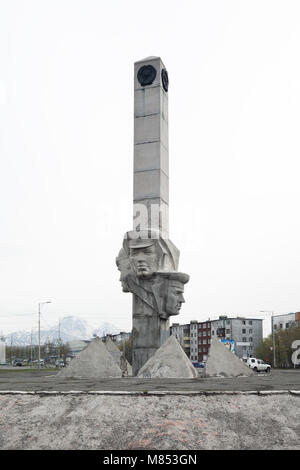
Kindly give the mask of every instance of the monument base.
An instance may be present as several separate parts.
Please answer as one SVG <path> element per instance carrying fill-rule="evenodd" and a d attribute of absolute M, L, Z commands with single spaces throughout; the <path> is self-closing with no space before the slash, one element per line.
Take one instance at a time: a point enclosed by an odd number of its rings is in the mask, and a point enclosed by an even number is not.
<path fill-rule="evenodd" d="M 170 336 L 169 329 L 169 319 L 164 319 L 148 305 L 137 296 L 133 294 L 133 346 L 132 369 L 133 376 L 136 376 L 139 370 Z"/>
<path fill-rule="evenodd" d="M 158 349 L 156 348 L 134 348 L 132 354 L 132 370 L 133 376 L 137 376 L 138 372 L 145 363 L 155 354 Z"/>

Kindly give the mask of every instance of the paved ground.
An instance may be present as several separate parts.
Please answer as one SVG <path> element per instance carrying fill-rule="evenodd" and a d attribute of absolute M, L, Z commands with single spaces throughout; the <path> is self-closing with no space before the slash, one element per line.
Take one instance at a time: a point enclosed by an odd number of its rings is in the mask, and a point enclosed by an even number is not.
<path fill-rule="evenodd" d="M 55 379 L 56 372 L 44 370 L 39 372 L 35 371 L 16 369 L 10 370 L 0 369 L 0 390 L 38 391 L 47 390 L 51 391 L 56 390 L 61 391 L 76 390 L 89 391 L 87 390 L 120 391 L 151 391 L 155 390 L 162 391 L 190 391 L 213 390 L 217 391 L 276 390 L 300 390 L 300 369 L 292 370 L 274 370 L 270 374 L 260 373 L 251 377 L 227 378 L 171 379 L 156 379 L 120 378 L 96 380 L 64 379 Z"/>
<path fill-rule="evenodd" d="M 215 378 L 183 380 L 167 379 L 161 380 L 129 378 L 125 379 L 81 380 L 55 380 L 55 371 L 4 370 L 0 372 L 0 449 L 51 449 L 159 450 L 232 449 L 300 449 L 300 370 L 277 370 L 268 375 L 264 374 L 235 379 Z"/>
<path fill-rule="evenodd" d="M 0 449 L 60 449 L 149 450 L 242 449 L 300 449 L 300 397 L 288 394 L 269 396 L 250 395 L 184 396 L 159 396 L 62 395 L 49 396 L 0 394 Z"/>

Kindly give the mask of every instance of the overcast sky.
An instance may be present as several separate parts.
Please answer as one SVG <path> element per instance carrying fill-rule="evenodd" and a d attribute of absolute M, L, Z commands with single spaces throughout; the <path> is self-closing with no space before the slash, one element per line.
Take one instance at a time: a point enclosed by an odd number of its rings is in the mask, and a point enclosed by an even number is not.
<path fill-rule="evenodd" d="M 202 321 L 224 314 L 267 318 L 259 310 L 272 310 L 276 313 L 300 311 L 300 252 L 299 248 L 300 156 L 300 5 L 299 1 L 192 0 L 110 1 L 89 0 L 15 1 L 1 0 L 0 8 L 0 333 L 37 326 L 37 302 L 52 300 L 43 309 L 43 327 L 66 315 L 78 315 L 95 325 L 108 321 L 125 330 L 131 330 L 131 295 L 122 293 L 115 261 L 125 232 L 132 228 L 133 140 L 133 62 L 151 55 L 160 56 L 168 69 L 169 77 L 170 204 L 170 238 L 181 251 L 179 270 L 191 275 L 185 294 L 186 302 L 175 321 L 185 323 L 194 319 Z"/>

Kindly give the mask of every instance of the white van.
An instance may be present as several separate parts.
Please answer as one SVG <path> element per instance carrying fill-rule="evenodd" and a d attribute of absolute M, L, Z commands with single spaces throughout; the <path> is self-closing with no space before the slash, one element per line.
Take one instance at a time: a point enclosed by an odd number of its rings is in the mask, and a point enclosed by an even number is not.
<path fill-rule="evenodd" d="M 256 372 L 259 372 L 264 371 L 268 374 L 271 370 L 271 366 L 270 365 L 265 363 L 263 360 L 250 357 L 249 359 L 248 357 L 246 364 Z"/>

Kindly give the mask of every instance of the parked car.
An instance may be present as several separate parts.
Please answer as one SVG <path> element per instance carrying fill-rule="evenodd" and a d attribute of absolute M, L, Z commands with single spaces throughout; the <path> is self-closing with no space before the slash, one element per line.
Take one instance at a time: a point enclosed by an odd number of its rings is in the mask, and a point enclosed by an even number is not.
<path fill-rule="evenodd" d="M 193 366 L 196 368 L 203 368 L 205 367 L 205 363 L 203 362 L 192 362 Z"/>
<path fill-rule="evenodd" d="M 56 367 L 64 367 L 64 365 L 65 365 L 63 360 L 57 360 L 55 363 Z"/>
<path fill-rule="evenodd" d="M 23 362 L 22 359 L 15 359 L 12 364 L 14 367 L 19 367 L 23 366 Z"/>
<path fill-rule="evenodd" d="M 260 372 L 264 371 L 264 372 L 268 373 L 271 371 L 271 367 L 270 365 L 265 363 L 263 360 L 251 357 L 247 359 L 247 365 L 256 372 Z"/>
<path fill-rule="evenodd" d="M 45 364 L 45 363 L 44 359 L 40 359 L 40 365 L 40 366 L 44 366 Z M 39 361 L 39 360 L 34 360 L 33 359 L 32 364 L 36 365 L 34 364 L 38 365 Z"/>

